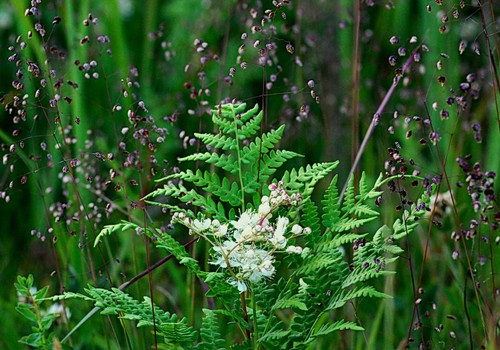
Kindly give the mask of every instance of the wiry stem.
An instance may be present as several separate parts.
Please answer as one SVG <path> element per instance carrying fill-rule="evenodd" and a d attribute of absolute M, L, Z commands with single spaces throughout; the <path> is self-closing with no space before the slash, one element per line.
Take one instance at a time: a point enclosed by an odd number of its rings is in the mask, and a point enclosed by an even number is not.
<path fill-rule="evenodd" d="M 493 87 L 493 91 L 497 93 L 500 92 L 500 83 L 499 76 L 494 57 L 492 51 L 492 46 L 490 42 L 488 29 L 487 29 L 485 12 L 483 3 L 479 0 L 478 3 L 480 8 L 483 30 L 484 35 L 488 50 L 488 56 L 490 63 L 489 67 L 490 67 L 492 83 Z M 497 123 L 500 132 L 500 111 L 497 98 L 494 93 L 494 100 L 497 118 Z M 495 39 L 498 46 L 498 39 Z M 494 12 L 492 12 L 492 16 L 494 16 Z M 493 36 L 496 38 L 496 35 Z"/>
<path fill-rule="evenodd" d="M 241 157 L 240 151 L 240 147 L 238 129 L 237 117 L 238 116 L 234 115 L 235 129 L 235 138 L 237 145 L 236 150 L 237 154 L 238 168 L 238 174 L 240 183 L 241 193 L 241 203 L 242 213 L 245 209 L 245 190 L 242 173 L 243 173 Z M 234 114 L 234 106 L 231 106 L 232 109 Z"/>
<path fill-rule="evenodd" d="M 160 260 L 129 280 L 130 281 L 125 282 L 118 287 L 118 290 L 123 290 L 127 288 L 131 285 L 136 282 L 143 277 L 149 274 L 156 269 L 174 257 L 174 254 L 170 254 L 164 258 Z M 100 309 L 99 307 L 94 307 L 65 337 L 61 341 L 62 344 L 69 339 L 69 337 Z M 198 239 L 197 237 L 186 243 L 183 247 L 187 248 L 194 244 Z"/>
<path fill-rule="evenodd" d="M 371 136 L 372 135 L 376 125 L 377 125 L 382 113 L 394 91 L 404 74 L 408 69 L 411 64 L 414 60 L 414 55 L 419 51 L 420 47 L 419 45 L 411 54 L 407 61 L 403 65 L 401 70 L 401 74 L 396 76 L 393 81 L 393 83 L 383 99 L 377 110 L 373 116 L 372 120 L 369 127 L 356 155 L 355 159 L 349 173 L 342 190 L 339 199 L 338 203 L 341 203 L 344 197 L 348 184 L 356 169 L 363 153 Z"/>
<path fill-rule="evenodd" d="M 246 308 L 246 302 L 245 293 L 241 293 L 240 295 L 242 307 L 243 317 L 245 321 L 249 324 L 249 320 L 248 315 Z M 251 334 L 249 329 L 248 326 L 245 330 L 247 338 L 249 339 L 251 338 Z"/>

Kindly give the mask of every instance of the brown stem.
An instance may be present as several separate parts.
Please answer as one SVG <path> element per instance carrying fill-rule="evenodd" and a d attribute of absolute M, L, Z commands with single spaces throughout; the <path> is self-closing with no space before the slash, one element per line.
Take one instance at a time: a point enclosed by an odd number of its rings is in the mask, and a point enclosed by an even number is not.
<path fill-rule="evenodd" d="M 118 290 L 123 290 L 127 288 L 131 285 L 136 282 L 143 277 L 147 275 L 174 257 L 173 253 L 169 255 L 160 260 L 143 271 L 128 281 L 122 284 L 118 288 Z M 97 307 L 94 307 L 61 341 L 61 344 L 68 340 L 71 335 L 91 317 L 101 308 Z M 195 238 L 183 245 L 187 248 L 194 244 L 199 238 Z"/>
<path fill-rule="evenodd" d="M 243 316 L 244 319 L 247 323 L 249 326 L 249 321 L 248 314 L 246 308 L 246 302 L 245 293 L 241 293 L 240 295 L 241 299 Z M 249 329 L 248 326 L 245 330 L 247 338 L 249 339 L 251 338 L 251 334 Z"/>
<path fill-rule="evenodd" d="M 359 163 L 361 157 L 371 136 L 372 135 L 376 125 L 377 125 L 383 111 L 399 82 L 412 63 L 413 63 L 415 54 L 421 49 L 419 45 L 411 54 L 407 61 L 403 65 L 401 69 L 401 73 L 394 78 L 393 83 L 388 91 L 384 97 L 382 101 L 374 115 L 369 127 L 356 155 L 355 159 L 352 166 L 340 195 L 338 203 L 341 203 L 345 194 L 348 184 L 356 169 Z"/>

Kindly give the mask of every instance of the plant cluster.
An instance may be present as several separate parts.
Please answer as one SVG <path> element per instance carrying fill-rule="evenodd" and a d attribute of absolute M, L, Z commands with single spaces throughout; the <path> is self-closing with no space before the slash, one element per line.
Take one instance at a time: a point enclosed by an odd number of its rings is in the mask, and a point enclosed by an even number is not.
<path fill-rule="evenodd" d="M 108 290 L 91 287 L 87 289 L 87 294 L 69 293 L 51 298 L 55 300 L 78 298 L 92 302 L 106 314 L 121 314 L 124 319 L 139 320 L 138 326 L 152 325 L 169 346 L 206 349 L 216 347 L 225 341 L 216 315 L 230 318 L 225 323 L 237 323 L 242 333 L 240 348 L 305 348 L 319 337 L 341 330 L 363 330 L 353 321 L 338 319 L 329 320 L 329 312 L 340 308 L 350 301 L 360 297 L 389 297 L 374 288 L 368 281 L 391 273 L 385 268 L 397 259 L 395 255 L 404 252 L 394 243 L 413 231 L 424 214 L 429 195 L 423 195 L 424 202 L 412 203 L 390 229 L 384 225 L 374 234 L 357 232 L 363 225 L 376 219 L 379 214 L 368 204 L 383 193 L 379 189 L 383 184 L 396 180 L 399 176 L 384 179 L 381 175 L 371 188 L 363 175 L 359 185 L 359 195 L 354 195 L 354 181 L 350 183 L 344 200 L 341 206 L 335 177 L 324 196 L 322 215 L 310 198 L 314 185 L 337 166 L 337 162 L 317 164 L 296 170 L 286 171 L 280 181 L 256 187 L 254 178 L 245 176 L 245 168 L 270 169 L 264 173 L 269 178 L 285 160 L 272 146 L 278 142 L 283 128 L 256 137 L 261 118 L 255 107 L 246 112 L 244 105 L 223 105 L 213 111 L 213 120 L 221 134 L 197 134 L 211 148 L 209 152 L 192 154 L 183 160 L 197 160 L 202 159 L 236 176 L 221 186 L 213 186 L 218 172 L 182 171 L 171 175 L 164 179 L 168 184 L 146 196 L 150 204 L 157 205 L 174 212 L 171 221 L 187 227 L 190 233 L 209 242 L 212 258 L 210 264 L 218 266 L 217 271 L 204 270 L 169 233 L 150 227 L 141 227 L 128 222 L 107 226 L 97 238 L 96 245 L 107 235 L 130 230 L 149 236 L 159 248 L 165 249 L 207 286 L 207 297 L 215 299 L 215 308 L 205 311 L 199 334 L 182 319 L 167 313 L 164 320 L 162 310 L 142 312 L 152 300 L 145 300 L 141 305 L 118 289 Z M 153 202 L 148 199 L 160 196 L 177 199 L 198 209 L 198 213 L 168 202 Z M 287 266 L 277 281 L 266 282 L 274 277 L 278 260 Z M 353 244 L 352 263 L 347 263 L 344 245 Z M 288 257 L 277 260 L 276 253 L 290 253 Z M 233 202 L 240 204 L 242 212 L 236 214 Z M 287 317 L 277 316 L 286 310 L 294 311 Z M 303 245 L 286 245 L 299 239 Z M 273 223 L 272 215 L 276 212 L 281 213 Z M 224 203 L 231 204 L 226 212 Z M 253 153 L 258 146 L 260 153 Z"/>
<path fill-rule="evenodd" d="M 0 310 L 7 315 L 0 339 L 0 348 L 17 348 L 18 342 L 38 348 L 116 347 L 217 348 L 324 348 L 338 343 L 340 348 L 479 348 L 494 349 L 499 345 L 498 270 L 499 223 L 498 186 L 500 131 L 498 59 L 498 5 L 493 1 L 437 1 L 421 4 L 404 1 L 307 2 L 249 0 L 223 3 L 193 0 L 164 2 L 131 0 L 91 1 L 12 1 L 0 4 L 0 43 L 0 60 L 6 65 L 0 72 L 0 155 L 0 208 L 6 235 L 0 235 L 0 278 L 16 288 L 0 290 Z M 36 291 L 34 280 L 52 287 L 56 296 L 49 297 L 48 288 Z M 14 316 L 18 311 L 32 326 L 31 334 Z M 100 310 L 100 327 L 87 320 Z"/>

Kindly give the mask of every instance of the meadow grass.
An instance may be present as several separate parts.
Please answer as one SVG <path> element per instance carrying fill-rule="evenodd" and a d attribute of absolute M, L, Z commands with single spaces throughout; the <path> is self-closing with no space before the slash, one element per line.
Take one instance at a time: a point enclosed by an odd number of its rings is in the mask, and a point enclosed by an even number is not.
<path fill-rule="evenodd" d="M 453 202 L 431 209 L 418 231 L 401 243 L 405 251 L 393 268 L 396 274 L 376 283 L 377 288 L 394 297 L 386 300 L 360 299 L 344 307 L 342 314 L 365 328 L 364 332 L 339 332 L 318 341 L 315 348 L 328 348 L 333 341 L 341 349 L 377 349 L 416 348 L 422 342 L 425 348 L 494 348 L 499 345 L 498 228 L 498 198 L 474 210 L 471 194 L 485 190 L 478 185 L 467 190 L 471 177 L 480 182 L 487 172 L 500 172 L 500 129 L 498 72 L 498 6 L 494 1 L 417 3 L 409 1 L 377 2 L 369 1 L 295 2 L 280 9 L 270 23 L 277 30 L 266 33 L 255 30 L 269 5 L 258 2 L 150 1 L 78 1 L 42 2 L 39 15 L 25 16 L 30 2 L 13 0 L 2 8 L 13 20 L 1 28 L 2 101 L 0 140 L 5 161 L 1 166 L 0 190 L 9 201 L 1 200 L 3 232 L 0 238 L 0 276 L 6 288 L 0 290 L 0 310 L 8 316 L 0 334 L 0 348 L 19 349 L 18 339 L 31 329 L 14 310 L 17 298 L 13 285 L 17 275 L 33 273 L 39 286 L 51 285 L 51 293 L 82 290 L 88 283 L 105 288 L 120 285 L 164 257 L 149 240 L 132 232 L 108 238 L 96 249 L 92 244 L 103 225 L 126 220 L 146 226 L 165 226 L 170 221 L 158 208 L 147 208 L 141 198 L 156 188 L 155 180 L 173 171 L 178 165 L 177 157 L 194 153 L 201 147 L 192 134 L 214 129 L 206 110 L 223 101 L 240 100 L 251 105 L 257 102 L 264 111 L 263 132 L 286 123 L 286 131 L 280 146 L 306 155 L 302 160 L 293 160 L 289 166 L 340 159 L 339 176 L 344 181 L 374 114 L 390 87 L 397 71 L 416 48 L 421 59 L 410 66 L 385 108 L 356 169 L 356 178 L 363 171 L 374 180 L 380 172 L 417 172 L 436 182 L 439 194 L 452 190 Z M 137 297 L 150 296 L 158 304 L 200 323 L 204 291 L 190 274 L 172 260 L 131 286 L 128 292 Z M 149 332 L 112 318 L 95 316 L 73 335 L 70 346 L 89 348 L 146 348 L 157 342 Z M 405 197 L 397 193 L 383 196 L 379 224 L 394 222 Z M 58 324 L 55 330 L 60 339 L 90 310 L 87 305 L 68 302 L 72 315 L 69 323 Z M 41 66 L 38 78 L 24 70 L 23 77 L 16 78 L 16 60 L 25 68 L 28 60 Z M 268 52 L 273 64 L 261 66 L 254 39 L 269 45 Z M 208 256 L 208 245 L 198 244 L 189 252 L 201 261 Z M 467 174 L 456 160 L 468 156 L 471 170 Z M 17 110 L 26 110 L 26 121 L 14 121 Z M 226 337 L 230 343 L 236 326 L 228 325 Z M 33 26 L 38 20 L 46 30 L 44 37 Z M 407 197 L 416 198 L 424 191 L 420 187 L 412 192 Z M 11 81 L 23 81 L 24 87 L 16 91 Z M 35 98 L 43 78 L 48 86 Z M 184 244 L 187 240 L 181 231 L 173 234 Z M 328 183 L 320 183 L 317 201 Z M 24 107 L 15 101 L 29 95 Z M 492 194 L 500 192 L 496 181 Z M 13 63 L 7 58 L 17 52 Z M 398 62 L 391 66 L 390 55 Z M 477 161 L 481 170 L 472 169 Z M 460 52 L 461 41 L 467 46 Z"/>

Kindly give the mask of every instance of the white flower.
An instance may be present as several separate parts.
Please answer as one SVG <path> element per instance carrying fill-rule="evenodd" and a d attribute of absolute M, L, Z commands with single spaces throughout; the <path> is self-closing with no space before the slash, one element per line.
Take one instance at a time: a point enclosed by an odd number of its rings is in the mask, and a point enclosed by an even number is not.
<path fill-rule="evenodd" d="M 245 240 L 250 240 L 252 238 L 253 234 L 253 230 L 252 226 L 248 226 L 244 228 L 244 229 L 241 233 L 242 238 Z"/>
<path fill-rule="evenodd" d="M 66 320 L 69 320 L 71 316 L 71 312 L 68 307 L 65 307 L 65 309 L 61 303 L 55 303 L 51 305 L 47 311 L 47 314 L 59 314 L 61 317 L 65 312 L 66 318 Z"/>
<path fill-rule="evenodd" d="M 223 223 L 216 219 L 192 219 L 184 213 L 176 213 L 172 218 L 172 223 L 180 223 L 190 229 L 190 233 L 194 233 L 204 236 L 212 236 L 208 238 L 213 246 L 211 264 L 230 271 L 231 276 L 226 280 L 229 284 L 237 288 L 240 293 L 246 292 L 250 283 L 257 283 L 267 278 L 272 278 L 275 273 L 275 260 L 274 253 L 286 251 L 288 253 L 306 255 L 311 250 L 297 246 L 288 246 L 287 231 L 290 220 L 286 217 L 278 217 L 275 221 L 271 215 L 276 206 L 295 206 L 303 199 L 299 193 L 290 195 L 286 192 L 284 182 L 280 182 L 269 185 L 270 192 L 269 196 L 262 196 L 261 203 L 257 209 L 244 211 L 238 219 Z M 293 237 L 311 232 L 310 228 L 295 224 L 291 227 L 289 236 Z"/>
<path fill-rule="evenodd" d="M 299 246 L 295 246 L 291 245 L 292 246 L 288 246 L 286 250 L 287 253 L 296 254 L 301 254 L 303 252 L 303 248 Z"/>
<path fill-rule="evenodd" d="M 240 272 L 239 277 L 246 279 L 253 283 L 260 282 L 263 278 L 267 278 L 272 277 L 275 271 L 273 264 L 274 263 L 274 259 L 270 253 L 264 250 L 260 249 L 250 249 L 245 253 L 245 262 Z"/>
<path fill-rule="evenodd" d="M 220 225 L 216 230 L 213 230 L 213 235 L 217 237 L 222 237 L 226 236 L 228 229 L 228 224 L 222 224 L 224 225 Z"/>
<path fill-rule="evenodd" d="M 292 233 L 296 235 L 300 235 L 303 231 L 303 229 L 300 225 L 296 224 L 294 225 L 293 226 L 291 230 Z"/>
<path fill-rule="evenodd" d="M 218 265 L 223 268 L 228 268 L 227 262 L 232 267 L 238 267 L 240 264 L 238 257 L 239 253 L 240 245 L 233 241 L 227 240 L 224 241 L 222 246 L 217 246 L 213 247 L 217 257 L 215 261 L 209 263 L 214 265 Z"/>
<path fill-rule="evenodd" d="M 239 221 L 232 221 L 231 223 L 234 228 L 238 230 L 243 230 L 248 226 L 254 226 L 252 225 L 257 223 L 254 221 L 258 221 L 258 217 L 256 217 L 256 214 L 249 211 L 247 211 L 242 214 L 238 220 Z"/>
<path fill-rule="evenodd" d="M 276 249 L 281 249 L 285 247 L 287 243 L 287 239 L 279 232 L 275 232 L 274 234 L 269 240 Z"/>
<path fill-rule="evenodd" d="M 262 217 L 266 217 L 271 211 L 271 207 L 269 203 L 270 202 L 264 202 L 259 206 L 258 210 L 258 214 Z"/>
<path fill-rule="evenodd" d="M 233 286 L 237 287 L 237 288 L 240 293 L 240 294 L 246 292 L 247 288 L 246 284 L 241 280 L 236 280 L 232 278 L 230 278 L 229 280 L 228 278 L 228 283 Z"/>
<path fill-rule="evenodd" d="M 212 223 L 210 219 L 205 219 L 201 220 L 195 219 L 192 224 L 192 230 L 196 233 L 202 233 L 210 228 L 211 224 Z"/>
<path fill-rule="evenodd" d="M 259 266 L 259 272 L 260 270 L 262 276 L 268 278 L 272 277 L 274 275 L 275 269 L 274 265 L 273 264 L 273 260 L 269 257 L 263 261 Z"/>
<path fill-rule="evenodd" d="M 284 235 L 287 224 L 288 226 L 289 220 L 287 217 L 279 217 L 277 222 L 276 227 L 275 234 L 282 235 Z"/>

